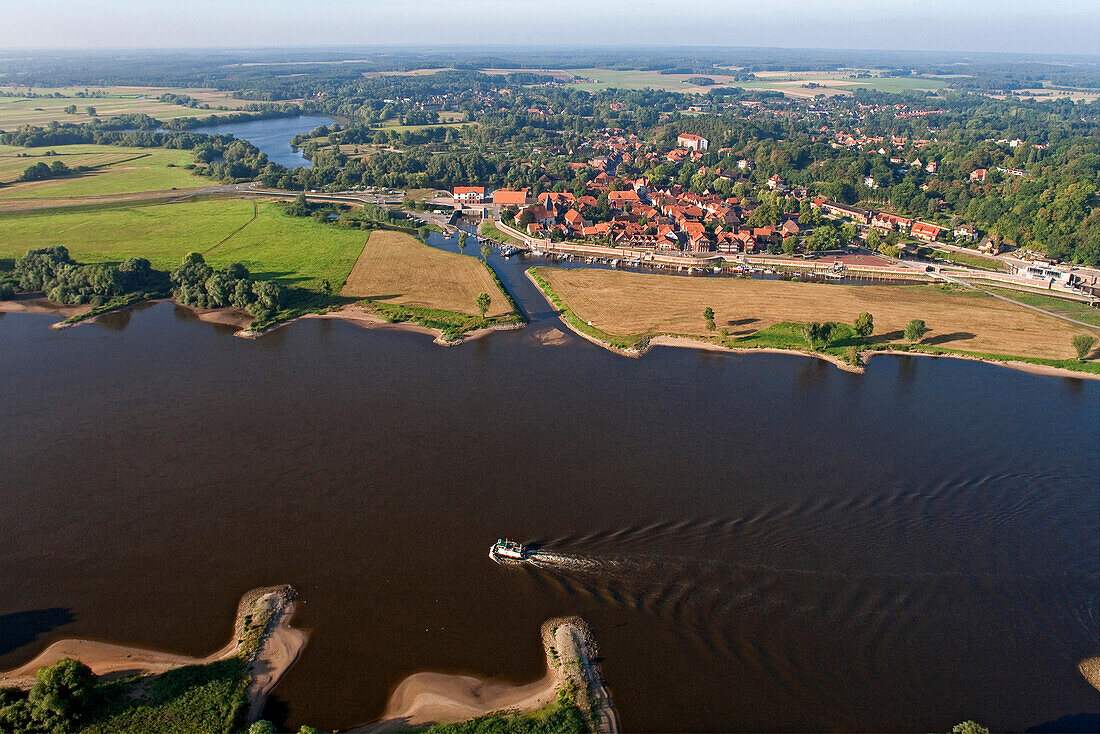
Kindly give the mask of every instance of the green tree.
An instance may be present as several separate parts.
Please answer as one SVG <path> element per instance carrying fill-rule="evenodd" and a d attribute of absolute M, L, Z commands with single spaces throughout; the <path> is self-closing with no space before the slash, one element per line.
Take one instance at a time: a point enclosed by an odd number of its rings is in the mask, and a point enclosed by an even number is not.
<path fill-rule="evenodd" d="M 37 728 L 58 732 L 74 731 L 86 713 L 92 700 L 96 677 L 88 666 L 73 658 L 64 658 L 53 666 L 40 668 L 28 696 L 31 713 Z"/>
<path fill-rule="evenodd" d="M 297 217 L 308 217 L 310 214 L 310 207 L 304 192 L 298 194 L 295 198 L 292 204 L 288 205 L 286 210 L 289 215 Z"/>
<path fill-rule="evenodd" d="M 281 289 L 274 281 L 255 281 L 251 287 L 257 300 L 251 305 L 250 312 L 258 318 L 272 315 L 280 307 Z"/>
<path fill-rule="evenodd" d="M 273 723 L 264 719 L 260 719 L 253 723 L 248 730 L 248 734 L 276 734 L 277 730 Z"/>
<path fill-rule="evenodd" d="M 458 246 L 460 253 L 464 253 L 467 243 L 468 233 L 464 231 L 459 232 Z"/>
<path fill-rule="evenodd" d="M 878 230 L 872 228 L 867 234 L 865 240 L 867 247 L 873 250 L 877 250 L 882 240 Z"/>
<path fill-rule="evenodd" d="M 904 330 L 904 335 L 907 341 L 911 343 L 919 342 L 925 335 L 928 331 L 926 324 L 922 319 L 914 319 L 908 322 Z"/>
<path fill-rule="evenodd" d="M 865 338 L 871 335 L 874 329 L 873 316 L 868 312 L 863 312 L 857 316 L 854 325 L 854 329 L 859 336 Z"/>
<path fill-rule="evenodd" d="M 423 225 L 417 228 L 418 237 L 425 243 L 427 243 L 431 230 L 427 225 Z"/>
<path fill-rule="evenodd" d="M 97 112 L 94 106 L 89 106 L 85 109 L 88 116 L 93 117 L 97 116 Z"/>
<path fill-rule="evenodd" d="M 854 240 L 858 234 L 858 229 L 857 225 L 851 222 L 844 223 L 841 228 L 841 236 L 844 244 L 848 244 Z"/>
<path fill-rule="evenodd" d="M 1082 362 L 1086 361 L 1097 341 L 1096 337 L 1085 334 L 1078 334 L 1073 337 L 1071 341 L 1077 355 L 1078 360 Z"/>
<path fill-rule="evenodd" d="M 704 309 L 703 316 L 707 330 L 715 330 L 715 313 L 712 307 L 709 306 Z"/>
<path fill-rule="evenodd" d="M 476 298 L 476 305 L 482 318 L 484 318 L 491 304 L 491 298 L 488 293 L 482 292 Z"/>
<path fill-rule="evenodd" d="M 70 104 L 63 109 L 66 114 L 76 114 L 77 110 L 77 106 L 74 104 Z"/>
<path fill-rule="evenodd" d="M 802 330 L 803 335 L 811 349 L 814 349 L 816 342 L 820 339 L 822 327 L 822 324 L 818 322 L 811 322 L 803 325 Z"/>
<path fill-rule="evenodd" d="M 492 251 L 492 246 L 490 242 L 484 241 L 481 245 L 480 252 L 482 260 L 486 262 L 488 258 Z"/>

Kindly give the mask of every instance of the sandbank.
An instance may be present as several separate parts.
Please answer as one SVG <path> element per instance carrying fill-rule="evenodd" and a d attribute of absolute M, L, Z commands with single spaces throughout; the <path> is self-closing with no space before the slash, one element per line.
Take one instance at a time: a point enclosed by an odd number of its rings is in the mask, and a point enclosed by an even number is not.
<path fill-rule="evenodd" d="M 403 331 L 431 335 L 435 343 L 442 346 L 454 346 L 480 338 L 495 331 L 503 331 L 524 328 L 524 323 L 507 323 L 493 324 L 463 333 L 456 339 L 447 339 L 441 330 L 423 326 L 412 321 L 392 322 L 383 318 L 364 306 L 354 304 L 323 313 L 305 314 L 298 318 L 307 319 L 314 318 L 347 320 L 364 328 Z M 265 332 L 238 332 L 237 336 L 252 337 L 261 335 Z M 295 319 L 283 323 L 291 323 Z"/>
<path fill-rule="evenodd" d="M 550 620 L 543 624 L 541 632 L 548 671 L 539 681 L 521 685 L 486 680 L 472 676 L 420 671 L 403 679 L 391 694 L 382 717 L 377 722 L 352 730 L 358 732 L 385 732 L 434 723 L 457 723 L 499 711 L 532 711 L 553 703 L 562 688 L 571 688 L 578 707 L 601 723 L 597 731 L 617 731 L 618 719 L 611 707 L 609 695 L 594 664 L 595 644 L 587 624 L 577 618 Z M 598 703 L 595 710 L 590 709 L 593 699 Z"/>
<path fill-rule="evenodd" d="M 1078 668 L 1081 673 L 1088 682 L 1100 692 L 1100 656 L 1086 658 L 1079 663 Z"/>
<path fill-rule="evenodd" d="M 220 649 L 205 657 L 200 658 L 85 639 L 64 639 L 51 644 L 29 662 L 15 669 L 0 673 L 0 687 L 14 686 L 26 689 L 32 686 L 39 667 L 52 665 L 67 657 L 80 660 L 99 676 L 122 678 L 137 675 L 156 675 L 184 666 L 209 664 L 241 654 L 251 666 L 253 678 L 249 690 L 250 722 L 258 718 L 267 695 L 297 659 L 309 638 L 304 631 L 289 626 L 295 610 L 295 591 L 289 586 L 257 588 L 246 593 L 239 603 L 232 638 Z M 248 639 L 249 622 L 265 624 L 254 647 L 249 650 Z"/>

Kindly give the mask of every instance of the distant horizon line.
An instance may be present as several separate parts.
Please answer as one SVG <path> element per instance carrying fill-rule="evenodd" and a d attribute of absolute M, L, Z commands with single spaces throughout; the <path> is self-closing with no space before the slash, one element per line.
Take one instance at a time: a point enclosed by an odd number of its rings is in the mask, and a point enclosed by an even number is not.
<path fill-rule="evenodd" d="M 594 44 L 586 43 L 440 43 L 423 42 L 392 44 L 300 44 L 209 46 L 58 46 L 9 47 L 0 54 L 0 63 L 11 60 L 12 55 L 24 53 L 73 52 L 77 53 L 140 52 L 165 55 L 175 52 L 253 52 L 276 51 L 286 52 L 319 51 L 339 51 L 420 50 L 426 52 L 453 50 L 497 49 L 511 51 L 526 50 L 532 53 L 551 49 L 596 51 L 657 49 L 702 51 L 714 50 L 836 52 L 948 55 L 972 55 L 988 57 L 1041 57 L 1087 59 L 1100 64 L 1100 54 L 1042 51 L 995 51 L 968 49 L 915 49 L 874 47 L 824 47 L 794 46 L 694 45 L 649 43 L 641 44 L 619 43 Z"/>

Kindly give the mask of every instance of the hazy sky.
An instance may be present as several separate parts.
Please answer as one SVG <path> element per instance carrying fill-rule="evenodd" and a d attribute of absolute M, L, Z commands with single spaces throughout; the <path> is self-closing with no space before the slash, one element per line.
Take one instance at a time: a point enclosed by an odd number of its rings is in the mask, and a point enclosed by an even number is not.
<path fill-rule="evenodd" d="M 275 0 L 0 0 L 0 51 L 17 48 L 118 48 L 490 43 L 497 44 L 626 44 L 763 46 L 953 50 L 1100 54 L 1100 0 L 749 0 L 329 0 L 322 2 Z"/>

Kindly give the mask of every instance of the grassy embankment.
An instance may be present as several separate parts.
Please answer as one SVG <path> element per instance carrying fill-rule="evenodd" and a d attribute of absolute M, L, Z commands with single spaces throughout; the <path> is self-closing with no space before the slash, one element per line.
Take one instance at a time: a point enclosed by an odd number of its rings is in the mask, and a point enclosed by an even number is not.
<path fill-rule="evenodd" d="M 689 278 L 599 270 L 564 270 L 542 267 L 528 271 L 570 326 L 616 349 L 639 350 L 657 335 L 681 336 L 730 348 L 767 348 L 820 353 L 849 362 L 858 351 L 902 350 L 933 354 L 969 356 L 995 361 L 1017 361 L 1100 374 L 1100 362 L 1075 360 L 1070 338 L 1088 330 L 976 292 L 948 286 L 856 286 L 736 279 Z M 833 321 L 839 323 L 827 344 L 808 345 L 801 326 L 812 321 Z M 915 317 L 926 321 L 930 330 L 921 343 L 909 345 L 902 334 L 906 323 Z M 874 314 L 876 332 L 866 339 L 858 337 L 850 325 L 863 310 Z M 715 309 L 717 330 L 708 330 L 701 313 L 708 307 Z"/>
<path fill-rule="evenodd" d="M 997 271 L 1007 270 L 1006 264 L 994 258 L 986 257 L 978 253 L 967 253 L 954 250 L 949 250 L 920 246 L 917 251 L 919 255 L 948 263 L 963 265 Z"/>
<path fill-rule="evenodd" d="M 134 148 L 103 145 L 82 144 L 33 148 L 0 146 L 0 195 L 0 199 L 39 199 L 117 194 L 206 186 L 213 182 L 194 175 L 184 167 L 193 164 L 190 151 L 153 148 Z M 71 170 L 84 165 L 92 170 L 43 181 L 15 182 L 26 168 L 41 162 L 48 165 L 58 161 L 62 162 Z"/>
<path fill-rule="evenodd" d="M 424 244 L 407 234 L 377 229 L 372 232 L 341 292 L 340 296 L 359 300 L 378 315 L 393 322 L 412 321 L 426 327 L 440 330 L 446 339 L 454 339 L 468 331 L 488 325 L 521 322 L 521 316 L 492 269 L 473 257 L 439 250 Z M 483 320 L 478 313 L 476 298 L 481 293 L 489 294 L 492 302 Z"/>
<path fill-rule="evenodd" d="M 514 236 L 507 233 L 495 226 L 493 222 L 487 220 L 480 223 L 478 232 L 484 236 L 503 243 L 518 245 L 524 245 L 525 243 Z"/>

